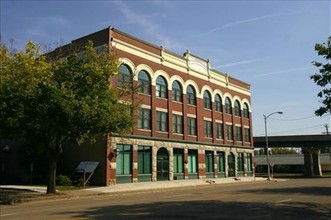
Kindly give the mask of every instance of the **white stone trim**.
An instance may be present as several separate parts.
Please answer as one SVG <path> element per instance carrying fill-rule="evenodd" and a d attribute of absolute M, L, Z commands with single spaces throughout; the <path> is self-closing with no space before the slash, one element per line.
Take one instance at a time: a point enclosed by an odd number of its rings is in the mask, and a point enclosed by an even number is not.
<path fill-rule="evenodd" d="M 172 111 L 172 114 L 183 116 L 183 112 L 176 111 Z"/>
<path fill-rule="evenodd" d="M 141 103 L 140 108 L 148 109 L 151 109 L 151 106 L 149 105 L 142 104 Z"/>
<path fill-rule="evenodd" d="M 168 113 L 168 109 L 167 109 L 156 107 L 156 111 L 163 112 L 164 112 Z"/>

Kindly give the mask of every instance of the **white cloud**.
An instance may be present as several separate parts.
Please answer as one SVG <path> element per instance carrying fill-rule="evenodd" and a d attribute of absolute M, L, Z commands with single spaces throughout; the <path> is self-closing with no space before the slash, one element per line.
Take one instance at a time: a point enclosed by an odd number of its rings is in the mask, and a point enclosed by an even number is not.
<path fill-rule="evenodd" d="M 225 64 L 223 65 L 221 65 L 214 67 L 215 69 L 234 66 L 240 65 L 253 63 L 258 62 L 259 62 L 265 59 L 266 58 L 261 59 L 263 58 L 259 58 L 257 59 L 245 60 L 237 62 Z"/>
<path fill-rule="evenodd" d="M 272 17 L 278 16 L 281 14 L 268 14 L 270 15 L 266 15 L 252 18 L 241 20 L 226 24 L 220 27 L 217 27 L 208 31 L 201 33 L 200 37 L 201 36 L 209 35 L 213 33 L 221 30 L 227 28 L 231 27 L 236 26 L 247 23 L 255 22 L 266 19 Z"/>
<path fill-rule="evenodd" d="M 304 70 L 310 69 L 310 67 L 298 67 L 300 68 L 295 68 L 283 70 L 267 73 L 261 74 L 260 74 L 253 77 L 257 78 L 273 75 L 277 75 L 287 73 L 299 71 Z"/>
<path fill-rule="evenodd" d="M 129 21 L 133 22 L 143 28 L 144 32 L 154 37 L 158 40 L 162 42 L 160 43 L 167 48 L 173 48 L 171 49 L 178 48 L 185 48 L 177 42 L 173 41 L 172 39 L 167 36 L 160 33 L 158 29 L 157 30 L 157 25 L 153 23 L 151 18 L 150 15 L 147 16 L 139 14 L 129 8 L 128 5 L 121 1 L 115 1 L 114 3 L 118 5 L 120 10 Z M 157 14 L 158 17 L 161 14 Z"/>

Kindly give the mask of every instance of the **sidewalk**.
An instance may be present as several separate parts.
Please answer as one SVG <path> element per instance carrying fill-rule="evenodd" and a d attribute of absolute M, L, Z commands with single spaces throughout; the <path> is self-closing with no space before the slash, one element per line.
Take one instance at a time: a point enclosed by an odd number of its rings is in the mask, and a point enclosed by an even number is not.
<path fill-rule="evenodd" d="M 266 181 L 266 178 L 256 177 L 238 177 L 236 178 L 220 178 L 216 179 L 196 180 L 182 180 L 166 181 L 150 182 L 128 183 L 119 184 L 103 187 L 95 187 L 83 189 L 61 191 L 56 195 L 46 195 L 46 187 L 25 186 L 13 185 L 1 185 L 0 187 L 2 195 L 5 190 L 15 190 L 18 192 L 22 191 L 21 198 L 19 193 L 16 193 L 15 197 L 7 199 L 4 204 L 10 204 L 18 202 L 25 202 L 34 200 L 58 198 L 79 197 L 98 195 L 106 194 L 111 193 L 118 193 L 135 192 L 151 190 L 157 191 L 158 190 L 163 190 L 173 188 L 198 186 L 214 184 L 224 184 L 245 182 L 262 181 Z M 30 191 L 32 196 L 26 196 L 26 191 Z M 3 195 L 1 200 L 3 200 Z M 5 201 L 0 201 L 3 203 Z"/>

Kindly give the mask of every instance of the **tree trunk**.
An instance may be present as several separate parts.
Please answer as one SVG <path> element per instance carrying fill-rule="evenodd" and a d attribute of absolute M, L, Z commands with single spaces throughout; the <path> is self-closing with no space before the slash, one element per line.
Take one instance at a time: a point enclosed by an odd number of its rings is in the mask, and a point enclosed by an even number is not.
<path fill-rule="evenodd" d="M 57 163 L 58 157 L 61 151 L 61 145 L 54 149 L 50 149 L 48 152 L 49 170 L 49 175 L 47 189 L 47 194 L 55 194 L 56 192 L 56 177 Z"/>
<path fill-rule="evenodd" d="M 56 174 L 57 158 L 53 157 L 55 156 L 49 153 L 48 155 L 49 163 L 49 175 L 47 189 L 47 194 L 55 194 L 56 192 Z"/>

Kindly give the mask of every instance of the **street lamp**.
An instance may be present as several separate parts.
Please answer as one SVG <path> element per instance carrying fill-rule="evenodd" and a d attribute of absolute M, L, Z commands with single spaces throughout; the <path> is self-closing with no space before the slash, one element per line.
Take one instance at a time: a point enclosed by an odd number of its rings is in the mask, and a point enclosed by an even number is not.
<path fill-rule="evenodd" d="M 271 115 L 276 114 L 283 114 L 283 112 L 279 111 L 278 112 L 274 112 L 269 114 L 270 115 L 262 115 L 264 116 L 265 128 L 265 139 L 266 143 L 267 159 L 267 164 L 268 176 L 268 180 L 271 180 L 270 169 L 270 164 L 268 144 L 268 140 L 267 125 L 267 120 Z"/>

